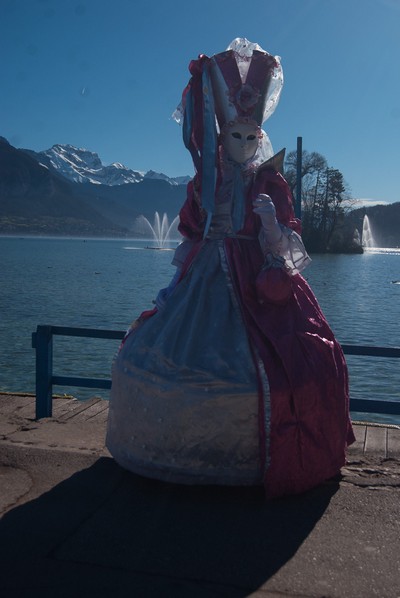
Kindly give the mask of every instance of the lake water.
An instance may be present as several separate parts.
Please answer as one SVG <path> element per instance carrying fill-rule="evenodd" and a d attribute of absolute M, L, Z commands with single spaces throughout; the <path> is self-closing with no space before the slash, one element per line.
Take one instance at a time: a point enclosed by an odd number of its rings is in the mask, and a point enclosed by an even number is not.
<path fill-rule="evenodd" d="M 152 241 L 49 238 L 26 238 L 0 237 L 0 391 L 35 392 L 35 353 L 31 346 L 31 335 L 38 324 L 85 327 L 125 330 L 141 311 L 150 308 L 159 289 L 167 285 L 175 269 L 171 265 L 172 251 L 147 250 Z M 400 249 L 375 249 L 360 255 L 316 255 L 304 274 L 314 291 L 327 318 L 339 341 L 343 343 L 396 347 L 400 346 Z M 118 341 L 54 337 L 54 374 L 109 378 L 112 359 L 119 345 Z M 351 396 L 358 398 L 400 400 L 400 362 L 394 359 L 348 356 Z M 108 398 L 108 391 L 53 387 L 56 393 L 70 393 L 81 399 L 96 395 Z M 380 416 L 380 421 L 399 423 L 399 418 Z"/>

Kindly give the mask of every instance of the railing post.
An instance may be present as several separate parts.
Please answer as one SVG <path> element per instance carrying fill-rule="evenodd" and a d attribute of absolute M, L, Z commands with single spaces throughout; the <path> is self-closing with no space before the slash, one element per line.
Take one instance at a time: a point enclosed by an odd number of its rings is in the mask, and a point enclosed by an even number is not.
<path fill-rule="evenodd" d="M 46 326 L 38 325 L 36 332 L 32 336 L 32 347 L 36 349 L 36 419 L 52 416 L 52 377 L 53 355 L 53 338 L 51 326 Z"/>
<path fill-rule="evenodd" d="M 295 215 L 300 220 L 302 216 L 302 156 L 302 137 L 298 136 L 297 139 L 297 165 L 296 188 Z"/>

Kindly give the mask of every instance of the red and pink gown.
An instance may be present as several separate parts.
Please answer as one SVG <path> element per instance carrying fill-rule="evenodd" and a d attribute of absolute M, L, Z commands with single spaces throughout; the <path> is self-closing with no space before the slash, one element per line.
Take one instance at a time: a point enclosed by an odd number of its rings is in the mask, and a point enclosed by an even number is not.
<path fill-rule="evenodd" d="M 279 291 L 281 270 L 263 270 L 265 251 L 260 240 L 261 220 L 253 211 L 253 202 L 260 192 L 270 195 L 276 208 L 278 222 L 291 240 L 299 239 L 299 222 L 294 216 L 290 190 L 284 178 L 268 164 L 244 174 L 245 209 L 242 230 L 232 231 L 230 176 L 223 178 L 216 196 L 215 211 L 207 236 L 203 239 L 206 215 L 202 209 L 197 176 L 188 186 L 188 197 L 180 213 L 180 231 L 186 240 L 177 252 L 182 271 L 180 279 L 162 309 L 144 312 L 126 336 L 113 365 L 112 382 L 107 438 L 107 446 L 119 465 L 140 475 L 185 484 L 264 485 L 268 497 L 275 497 L 303 492 L 338 474 L 345 463 L 346 448 L 354 439 L 349 414 L 348 375 L 343 353 L 330 328 L 312 291 L 296 267 L 296 248 L 292 253 L 292 275 L 283 282 L 290 291 L 283 295 Z"/>

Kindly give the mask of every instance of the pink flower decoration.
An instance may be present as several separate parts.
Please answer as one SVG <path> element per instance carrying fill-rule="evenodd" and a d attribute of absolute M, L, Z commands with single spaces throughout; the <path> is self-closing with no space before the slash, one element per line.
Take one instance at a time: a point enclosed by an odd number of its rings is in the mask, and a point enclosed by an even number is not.
<path fill-rule="evenodd" d="M 243 111 L 247 111 L 251 108 L 256 105 L 260 97 L 259 91 L 253 87 L 245 83 L 236 94 L 236 103 Z"/>

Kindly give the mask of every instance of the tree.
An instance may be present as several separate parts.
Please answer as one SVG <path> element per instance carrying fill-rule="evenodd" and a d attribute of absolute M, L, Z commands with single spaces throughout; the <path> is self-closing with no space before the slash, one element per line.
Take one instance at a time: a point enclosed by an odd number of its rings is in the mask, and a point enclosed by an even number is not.
<path fill-rule="evenodd" d="M 309 152 L 303 149 L 302 156 L 302 165 L 301 170 L 302 186 L 302 190 L 304 193 L 304 187 L 306 188 L 310 187 L 318 174 L 327 168 L 327 161 L 322 155 L 316 152 Z M 290 187 L 293 194 L 295 194 L 297 178 L 297 151 L 295 150 L 288 153 L 285 163 L 285 177 Z"/>
<path fill-rule="evenodd" d="M 342 230 L 344 223 L 344 215 L 350 203 L 348 190 L 342 174 L 339 170 L 329 167 L 324 156 L 316 152 L 303 151 L 301 172 L 302 182 L 302 224 L 303 230 L 302 235 L 306 246 L 310 252 L 325 252 L 331 250 L 337 251 L 340 243 L 348 243 Z M 297 152 L 293 151 L 288 154 L 285 164 L 285 177 L 293 193 L 296 191 L 297 165 Z"/>

